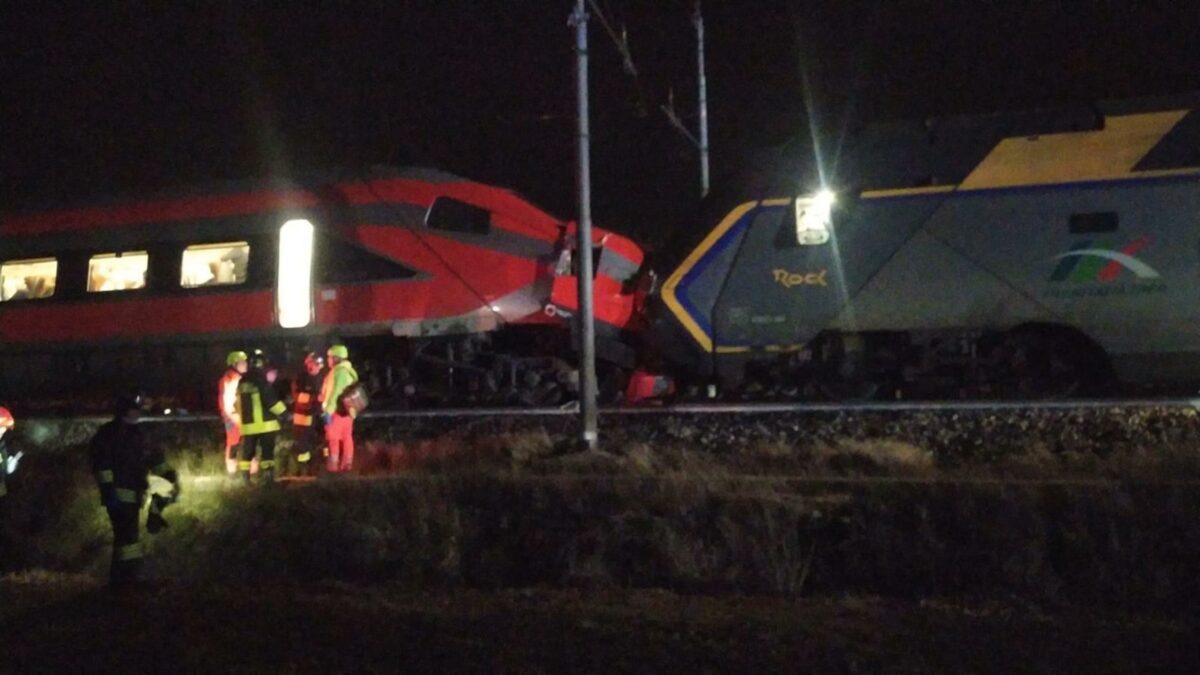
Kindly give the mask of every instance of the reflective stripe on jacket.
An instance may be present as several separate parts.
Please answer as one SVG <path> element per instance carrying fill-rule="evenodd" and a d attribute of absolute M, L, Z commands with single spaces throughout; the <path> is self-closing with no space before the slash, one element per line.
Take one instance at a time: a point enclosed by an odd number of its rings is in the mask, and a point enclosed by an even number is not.
<path fill-rule="evenodd" d="M 218 407 L 223 419 L 232 419 L 238 423 L 236 406 L 237 388 L 242 376 L 237 370 L 229 368 L 219 381 Z"/>
<path fill-rule="evenodd" d="M 341 409 L 339 399 L 343 391 L 350 385 L 359 380 L 358 376 L 349 360 L 337 363 L 327 374 L 324 381 L 321 394 L 322 410 L 327 413 L 332 414 L 336 412 L 346 414 L 345 410 Z"/>
<path fill-rule="evenodd" d="M 148 475 L 152 473 L 174 483 L 178 480 L 175 470 L 166 462 L 161 450 L 146 443 L 138 425 L 128 423 L 118 418 L 101 426 L 91 441 L 89 453 L 93 471 L 101 490 L 114 489 L 119 502 L 140 503 L 140 495 L 148 489 Z"/>
<path fill-rule="evenodd" d="M 285 404 L 279 400 L 273 388 L 266 380 L 260 371 L 251 371 L 238 383 L 237 398 L 237 411 L 241 421 L 241 432 L 243 436 L 276 432 L 280 430 L 279 416 L 287 410 Z"/>
<path fill-rule="evenodd" d="M 299 378 L 294 391 L 293 416 L 293 425 L 300 427 L 312 426 L 316 415 L 320 412 L 318 397 L 323 384 L 323 377 L 320 373 L 316 375 L 310 375 L 306 373 Z"/>

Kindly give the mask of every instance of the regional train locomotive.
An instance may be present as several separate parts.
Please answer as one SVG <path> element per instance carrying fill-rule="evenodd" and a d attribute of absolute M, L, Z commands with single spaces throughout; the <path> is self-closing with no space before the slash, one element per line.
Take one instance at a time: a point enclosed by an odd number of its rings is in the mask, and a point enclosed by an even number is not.
<path fill-rule="evenodd" d="M 763 396 L 874 397 L 1035 397 L 1096 395 L 1137 389 L 1193 391 L 1200 378 L 1200 110 L 1200 96 L 1171 101 L 1109 103 L 1075 109 L 939 119 L 922 124 L 882 126 L 862 135 L 828 184 L 801 198 L 779 195 L 743 196 L 667 275 L 653 306 L 653 338 L 681 376 Z"/>
<path fill-rule="evenodd" d="M 572 258 L 575 224 L 558 220 L 511 192 L 424 168 L 349 177 L 328 177 L 295 184 L 241 185 L 186 195 L 15 215 L 0 220 L 0 393 L 15 408 L 76 411 L 102 406 L 114 387 L 136 383 L 178 405 L 206 411 L 214 406 L 215 386 L 227 350 L 262 347 L 278 361 L 299 364 L 305 352 L 336 338 L 345 341 L 375 392 L 417 402 L 546 403 L 570 395 L 570 321 L 576 307 Z M 641 248 L 616 233 L 596 229 L 595 304 L 602 352 L 629 359 L 620 336 L 638 328 L 637 295 L 630 282 L 643 263 Z"/>

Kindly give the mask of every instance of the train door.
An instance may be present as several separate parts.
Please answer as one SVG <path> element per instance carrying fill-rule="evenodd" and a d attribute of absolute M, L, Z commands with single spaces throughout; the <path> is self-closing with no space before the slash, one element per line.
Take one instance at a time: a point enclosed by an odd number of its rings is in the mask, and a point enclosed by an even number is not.
<path fill-rule="evenodd" d="M 310 221 L 302 219 L 288 220 L 280 229 L 279 236 L 276 300 L 276 320 L 281 328 L 304 328 L 310 326 L 314 319 L 313 296 L 313 264 L 314 228 Z"/>

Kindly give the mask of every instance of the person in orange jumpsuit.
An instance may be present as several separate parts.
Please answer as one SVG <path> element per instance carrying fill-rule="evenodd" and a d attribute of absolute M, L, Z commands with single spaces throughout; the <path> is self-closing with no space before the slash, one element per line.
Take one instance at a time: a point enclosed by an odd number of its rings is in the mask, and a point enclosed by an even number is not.
<path fill-rule="evenodd" d="M 238 459 L 235 450 L 241 440 L 241 421 L 236 406 L 238 386 L 242 376 L 248 370 L 248 355 L 243 351 L 232 351 L 227 356 L 227 369 L 220 379 L 218 386 L 218 408 L 224 424 L 225 436 L 225 460 L 227 473 L 234 476 L 238 469 Z"/>

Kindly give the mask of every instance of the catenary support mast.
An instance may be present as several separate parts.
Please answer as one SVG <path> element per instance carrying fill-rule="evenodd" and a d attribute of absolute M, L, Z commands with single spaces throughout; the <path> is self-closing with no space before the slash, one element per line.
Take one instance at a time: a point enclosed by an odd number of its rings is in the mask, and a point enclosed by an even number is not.
<path fill-rule="evenodd" d="M 694 7 L 693 20 L 697 38 L 698 91 L 699 119 L 699 134 L 698 145 L 700 157 L 701 179 L 701 197 L 707 196 L 710 188 L 707 94 L 705 62 L 704 26 L 700 0 L 697 0 Z"/>
<path fill-rule="evenodd" d="M 577 179 L 579 199 L 577 258 L 579 310 L 577 316 L 578 333 L 580 342 L 580 392 L 582 432 L 582 445 L 588 449 L 594 449 L 598 446 L 597 389 L 595 362 L 595 334 L 593 310 L 592 235 L 590 204 L 590 153 L 588 87 L 588 50 L 586 0 L 577 0 L 575 9 L 570 18 L 570 24 L 575 28 L 576 38 L 578 109 L 578 162 Z"/>

